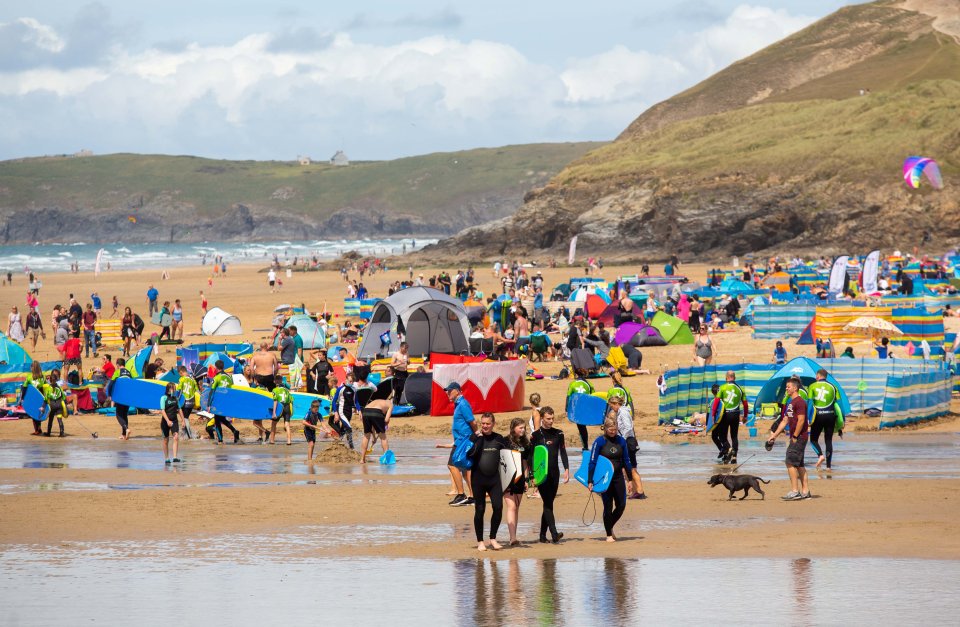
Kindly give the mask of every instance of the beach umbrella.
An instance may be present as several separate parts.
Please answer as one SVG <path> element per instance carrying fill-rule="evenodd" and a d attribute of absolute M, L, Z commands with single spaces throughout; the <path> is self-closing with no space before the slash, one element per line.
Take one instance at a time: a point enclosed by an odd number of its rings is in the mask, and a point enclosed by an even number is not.
<path fill-rule="evenodd" d="M 844 330 L 856 332 L 868 335 L 875 335 L 879 334 L 886 335 L 904 335 L 900 329 L 890 322 L 878 317 L 863 316 L 855 319 L 843 327 Z"/>
<path fill-rule="evenodd" d="M 280 312 L 290 310 L 293 308 L 290 304 L 282 304 L 275 307 L 274 312 Z"/>

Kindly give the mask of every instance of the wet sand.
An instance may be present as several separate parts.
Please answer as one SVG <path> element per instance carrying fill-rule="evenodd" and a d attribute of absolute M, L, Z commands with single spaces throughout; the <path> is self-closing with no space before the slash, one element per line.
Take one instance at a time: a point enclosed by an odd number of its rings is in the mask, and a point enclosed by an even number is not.
<path fill-rule="evenodd" d="M 371 547 L 357 537 L 309 550 L 319 555 L 387 555 L 397 557 L 459 558 L 476 555 L 471 529 L 473 509 L 446 506 L 448 483 L 444 474 L 364 475 L 342 466 L 320 467 L 314 486 L 306 470 L 294 474 L 164 471 L 159 447 L 159 417 L 135 415 L 131 422 L 135 444 L 156 447 L 156 469 L 0 468 L 0 484 L 17 486 L 42 482 L 152 485 L 151 490 L 32 490 L 0 495 L 4 524 L 0 528 L 0 544 L 47 543 L 53 538 L 45 521 L 56 521 L 55 539 L 60 542 L 158 539 L 239 534 L 274 535 L 294 532 L 306 526 L 388 525 L 437 530 L 436 538 L 422 534 Z M 599 519 L 589 529 L 580 526 L 587 493 L 577 483 L 562 487 L 556 514 L 567 537 L 562 546 L 531 544 L 485 556 L 494 559 L 505 557 L 668 556 L 866 556 L 958 559 L 960 544 L 954 522 L 960 512 L 960 479 L 837 478 L 814 482 L 814 500 L 785 503 L 778 498 L 788 490 L 784 469 L 770 474 L 767 501 L 726 502 L 726 492 L 706 487 L 706 478 L 647 483 L 648 501 L 631 501 L 621 525 L 623 542 L 612 546 L 598 540 L 603 534 Z M 46 326 L 53 303 L 66 304 L 69 291 L 81 295 L 81 304 L 95 288 L 106 305 L 114 294 L 146 318 L 145 291 L 152 281 L 164 299 L 182 298 L 188 332 L 199 329 L 199 290 L 204 289 L 211 303 L 241 317 L 245 332 L 241 339 L 254 342 L 265 336 L 276 304 L 291 303 L 341 313 L 344 284 L 337 272 L 295 273 L 279 294 L 271 294 L 259 267 L 231 265 L 227 277 L 214 279 L 213 289 L 207 287 L 208 268 L 175 268 L 169 281 L 159 281 L 159 271 L 111 272 L 96 279 L 90 274 L 45 274 L 40 300 Z M 692 346 L 645 349 L 643 365 L 655 374 L 624 379 L 637 405 L 637 436 L 648 442 L 703 442 L 695 436 L 669 436 L 657 424 L 656 372 L 692 363 Z M 772 361 L 774 340 L 751 340 L 749 327 L 715 335 L 717 362 Z M 390 436 L 399 452 L 409 439 L 449 441 L 449 417 L 419 417 L 394 421 Z M 29 421 L 0 422 L 0 443 L 17 442 L 39 447 L 79 444 L 98 446 L 74 419 L 67 419 L 67 440 L 59 443 L 30 436 Z M 853 418 L 848 430 L 886 439 L 960 431 L 957 414 L 916 429 L 874 433 L 878 420 Z M 546 405 L 562 408 L 567 382 L 547 379 L 527 383 L 527 393 L 540 392 Z M 78 419 L 103 438 L 115 438 L 120 429 L 112 417 L 84 415 Z M 521 531 L 527 530 L 525 541 L 535 540 L 530 525 L 539 522 L 540 501 L 526 499 L 521 510 Z M 363 281 L 374 294 L 384 294 L 389 283 L 409 276 L 405 267 Z M 0 290 L 0 308 L 23 303 L 25 284 L 18 275 L 18 285 Z M 569 269 L 543 270 L 548 288 L 580 273 Z M 248 447 L 221 446 L 215 453 L 227 460 L 252 453 Z M 51 329 L 33 356 L 54 359 Z M 813 348 L 786 343 L 790 357 L 813 354 Z M 557 362 L 533 365 L 548 378 L 560 369 Z M 479 271 L 481 289 L 493 293 L 490 270 Z M 681 271 L 701 281 L 707 266 L 683 267 Z M 168 363 L 176 361 L 173 347 L 163 347 L 161 354 Z M 605 268 L 608 279 L 635 269 Z M 575 429 L 563 420 L 569 443 L 576 444 Z M 305 454 L 302 436 L 295 430 L 297 455 Z M 251 424 L 239 422 L 247 439 L 255 433 Z M 251 487 L 211 487 L 224 481 Z M 605 389 L 610 383 L 600 378 L 596 388 Z M 414 269 L 429 277 L 436 269 Z M 186 343 L 204 341 L 200 336 L 187 337 Z M 502 427 L 511 415 L 497 416 Z M 507 538 L 505 524 L 498 538 Z"/>

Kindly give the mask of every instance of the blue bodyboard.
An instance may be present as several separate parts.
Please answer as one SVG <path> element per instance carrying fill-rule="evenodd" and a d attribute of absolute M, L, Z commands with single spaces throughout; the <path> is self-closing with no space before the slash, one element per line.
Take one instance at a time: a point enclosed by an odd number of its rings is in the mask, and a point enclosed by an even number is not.
<path fill-rule="evenodd" d="M 593 479 L 593 492 L 602 493 L 608 489 L 612 481 L 614 473 L 614 469 L 612 464 L 606 457 L 598 457 Z M 576 480 L 586 487 L 588 483 L 587 474 L 589 469 L 590 455 L 590 451 L 583 451 L 581 466 L 574 475 Z"/>
<path fill-rule="evenodd" d="M 574 394 L 570 397 L 568 415 L 568 419 L 575 424 L 590 426 L 595 425 L 602 425 L 604 420 L 607 408 L 607 401 L 591 394 Z"/>
<path fill-rule="evenodd" d="M 46 403 L 43 394 L 33 385 L 28 385 L 22 400 L 21 405 L 24 410 L 30 418 L 40 421 L 46 419 L 49 413 L 49 407 Z"/>

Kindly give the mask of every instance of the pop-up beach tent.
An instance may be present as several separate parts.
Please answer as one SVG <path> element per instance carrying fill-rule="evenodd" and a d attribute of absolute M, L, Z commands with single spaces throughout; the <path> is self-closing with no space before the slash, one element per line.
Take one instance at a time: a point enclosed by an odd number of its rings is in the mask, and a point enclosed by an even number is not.
<path fill-rule="evenodd" d="M 688 324 L 679 318 L 672 316 L 659 310 L 654 316 L 650 322 L 650 326 L 655 327 L 659 332 L 662 338 L 670 345 L 679 344 L 694 344 L 694 338 Z"/>
<path fill-rule="evenodd" d="M 302 314 L 298 314 L 290 317 L 285 325 L 285 329 L 294 326 L 297 328 L 297 333 L 302 339 L 304 349 L 325 348 L 326 344 L 326 338 L 324 330 L 318 324 L 315 319 L 308 315 Z"/>
<path fill-rule="evenodd" d="M 0 332 L 0 362 L 7 365 L 22 364 L 30 364 L 33 360 L 23 347 Z"/>
<path fill-rule="evenodd" d="M 397 345 L 396 339 L 399 332 L 403 333 L 411 355 L 427 355 L 433 352 L 442 353 L 461 353 L 469 350 L 469 325 L 465 309 L 461 301 L 451 297 L 438 290 L 422 287 L 412 287 L 399 291 L 375 305 L 371 319 L 364 330 L 357 354 L 362 359 L 374 358 L 381 351 L 382 339 L 387 332 L 393 346 Z"/>
<path fill-rule="evenodd" d="M 798 376 L 804 386 L 808 386 L 816 380 L 816 373 L 821 367 L 819 363 L 807 357 L 797 357 L 788 362 L 777 371 L 761 388 L 756 398 L 754 406 L 754 414 L 758 413 L 761 405 L 765 403 L 773 403 L 781 400 L 784 393 L 786 381 L 793 376 Z M 847 394 L 835 377 L 828 373 L 826 380 L 838 390 L 840 407 L 844 415 L 848 415 L 850 411 L 850 404 Z"/>
<path fill-rule="evenodd" d="M 201 329 L 203 335 L 239 335 L 243 333 L 239 318 L 226 312 L 218 307 L 214 307 L 207 312 L 202 321 Z"/>

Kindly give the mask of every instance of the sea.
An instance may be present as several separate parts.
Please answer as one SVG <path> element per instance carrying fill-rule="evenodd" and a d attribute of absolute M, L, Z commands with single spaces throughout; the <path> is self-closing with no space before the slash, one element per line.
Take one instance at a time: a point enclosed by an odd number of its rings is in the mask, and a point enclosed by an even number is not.
<path fill-rule="evenodd" d="M 316 257 L 321 260 L 333 259 L 346 252 L 355 251 L 364 255 L 395 255 L 420 249 L 439 240 L 414 238 L 354 239 L 247 242 L 151 243 L 126 243 L 120 242 L 101 244 L 78 243 L 60 244 L 40 243 L 21 245 L 8 245 L 0 247 L 0 272 L 22 273 L 69 272 L 73 264 L 79 264 L 80 272 L 93 271 L 98 253 L 102 248 L 101 271 L 112 270 L 130 270 L 211 264 L 220 255 L 226 263 L 269 263 L 275 258 L 283 264 L 288 260 Z"/>

